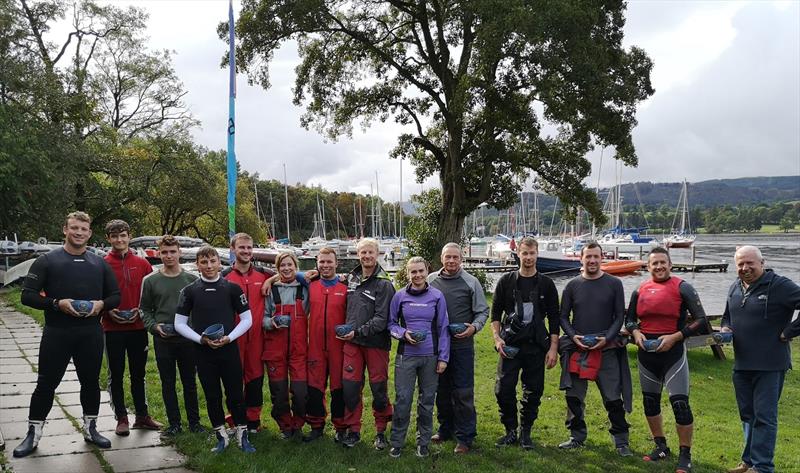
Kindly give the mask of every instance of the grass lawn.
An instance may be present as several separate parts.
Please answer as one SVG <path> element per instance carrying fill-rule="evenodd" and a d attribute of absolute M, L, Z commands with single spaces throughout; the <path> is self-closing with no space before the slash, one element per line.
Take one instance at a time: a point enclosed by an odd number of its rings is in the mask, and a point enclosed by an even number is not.
<path fill-rule="evenodd" d="M 652 445 L 641 406 L 641 394 L 635 392 L 634 411 L 628 419 L 631 424 L 631 446 L 636 456 L 624 459 L 616 456 L 608 432 L 608 423 L 597 389 L 591 387 L 587 399 L 587 422 L 589 426 L 589 438 L 586 448 L 575 452 L 560 452 L 555 446 L 569 436 L 564 426 L 565 404 L 563 393 L 558 390 L 559 368 L 548 371 L 539 419 L 534 426 L 535 450 L 526 452 L 518 448 L 500 449 L 494 447 L 494 440 L 503 434 L 493 391 L 497 358 L 488 327 L 478 335 L 476 342 L 476 381 L 475 394 L 478 413 L 478 452 L 460 457 L 452 455 L 453 443 L 432 447 L 432 456 L 427 459 L 414 458 L 414 419 L 401 459 L 390 459 L 387 452 L 377 452 L 370 446 L 375 432 L 371 414 L 369 388 L 365 389 L 365 413 L 361 444 L 350 451 L 334 444 L 329 429 L 325 438 L 310 445 L 278 440 L 276 424 L 269 416 L 269 396 L 265 386 L 265 403 L 262 420 L 268 429 L 252 438 L 258 453 L 246 455 L 234 448 L 219 456 L 209 452 L 213 442 L 205 435 L 183 434 L 176 439 L 177 448 L 187 456 L 189 468 L 204 472 L 312 472 L 323 468 L 329 471 L 427 471 L 436 472 L 495 471 L 499 470 L 561 472 L 634 472 L 665 473 L 674 471 L 674 458 L 660 464 L 646 464 L 639 458 L 650 450 Z M 717 361 L 709 349 L 695 349 L 689 353 L 692 387 L 691 397 L 696 429 L 693 451 L 695 473 L 719 472 L 738 464 L 742 438 L 731 380 L 732 360 Z M 788 372 L 780 407 L 780 424 L 776 455 L 776 472 L 800 472 L 800 453 L 794 449 L 800 434 L 800 383 L 796 372 Z M 165 421 L 158 375 L 151 351 L 147 372 L 147 390 L 151 412 L 158 420 Z M 665 394 L 662 398 L 665 423 L 670 445 L 677 454 L 677 443 L 672 414 Z M 20 309 L 42 322 L 41 312 L 20 306 L 18 289 L 3 296 Z M 634 392 L 638 385 L 635 352 L 632 348 L 628 351 L 634 378 Z M 794 343 L 793 359 L 795 366 L 800 366 L 799 345 Z M 390 365 L 390 394 L 393 399 L 393 371 Z M 205 418 L 203 400 L 201 396 L 201 415 Z M 728 348 L 725 353 L 732 359 L 732 351 Z"/>

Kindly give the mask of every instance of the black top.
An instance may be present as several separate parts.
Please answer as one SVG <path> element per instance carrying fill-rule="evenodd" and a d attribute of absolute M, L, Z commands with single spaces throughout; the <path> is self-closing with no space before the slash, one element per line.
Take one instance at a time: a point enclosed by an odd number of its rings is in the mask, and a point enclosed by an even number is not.
<path fill-rule="evenodd" d="M 229 335 L 235 326 L 235 315 L 245 313 L 249 308 L 247 299 L 239 285 L 220 277 L 216 282 L 209 282 L 199 279 L 182 289 L 177 308 L 178 314 L 190 317 L 189 326 L 198 333 L 202 333 L 205 329 L 214 324 L 221 323 L 225 328 L 224 334 Z"/>
<path fill-rule="evenodd" d="M 532 320 L 524 325 L 524 329 L 512 344 L 524 349 L 526 345 L 533 346 L 537 345 L 546 351 L 550 344 L 550 335 L 559 335 L 559 326 L 558 293 L 554 282 L 547 276 L 538 273 L 531 277 L 521 277 L 518 271 L 513 271 L 505 274 L 499 279 L 495 289 L 492 307 L 491 321 L 501 322 L 504 315 L 519 314 L 520 320 L 524 317 L 526 307 L 533 310 Z M 546 329 L 544 322 L 545 317 L 549 323 Z M 525 303 L 535 302 L 532 306 Z"/>
<path fill-rule="evenodd" d="M 117 307 L 120 301 L 120 292 L 112 269 L 104 259 L 97 255 L 88 251 L 78 256 L 70 254 L 63 247 L 39 256 L 32 265 L 23 283 L 21 300 L 23 304 L 36 309 L 44 309 L 45 325 L 56 327 L 69 327 L 99 324 L 100 317 L 78 318 L 53 308 L 53 299 L 94 300 L 102 300 L 106 311 Z M 46 296 L 39 294 L 43 290 Z"/>
<path fill-rule="evenodd" d="M 581 335 L 598 334 L 605 337 L 608 343 L 616 339 L 622 326 L 624 318 L 624 290 L 620 279 L 605 273 L 599 279 L 587 279 L 582 276 L 576 277 L 569 281 L 562 294 L 561 309 L 561 327 L 570 338 L 577 334 Z"/>

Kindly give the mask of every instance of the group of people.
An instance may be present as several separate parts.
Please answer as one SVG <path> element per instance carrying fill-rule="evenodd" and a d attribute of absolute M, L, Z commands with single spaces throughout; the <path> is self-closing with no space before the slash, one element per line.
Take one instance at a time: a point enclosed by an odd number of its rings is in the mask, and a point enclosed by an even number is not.
<path fill-rule="evenodd" d="M 671 274 L 670 253 L 658 247 L 648 255 L 649 278 L 632 294 L 626 310 L 622 281 L 601 271 L 602 247 L 592 241 L 581 250 L 582 273 L 568 282 L 560 297 L 553 280 L 535 270 L 539 243 L 527 236 L 517 243 L 520 270 L 504 274 L 497 283 L 490 315 L 481 283 L 462 268 L 462 248 L 450 242 L 441 251 L 442 269 L 429 274 L 428 262 L 417 256 L 406 261 L 407 285 L 397 291 L 378 261 L 378 242 L 365 237 L 357 245 L 359 264 L 350 274 L 338 276 L 335 250 L 324 248 L 317 255 L 317 270 L 299 274 L 297 257 L 288 252 L 277 255 L 274 272 L 252 264 L 253 238 L 237 233 L 229 242 L 234 264 L 223 271 L 217 250 L 206 245 L 197 251 L 199 278 L 180 268 L 180 243 L 167 234 L 157 242 L 162 268 L 154 272 L 148 262 L 129 251 L 130 227 L 120 219 L 109 222 L 104 229 L 112 250 L 104 259 L 87 250 L 92 224 L 87 214 L 75 211 L 66 217 L 64 246 L 36 259 L 23 285 L 22 303 L 45 311 L 37 386 L 31 398 L 28 434 L 13 453 L 19 458 L 36 450 L 57 387 L 71 359 L 80 381 L 85 440 L 105 449 L 112 443 L 96 430 L 100 399 L 99 375 L 104 348 L 108 358 L 109 388 L 119 436 L 129 435 L 129 429 L 162 429 L 149 414 L 143 384 L 150 332 L 153 342 L 168 424 L 163 434 L 169 436 L 183 432 L 175 384 L 180 376 L 189 431 L 201 432 L 195 377 L 199 377 L 216 443 L 212 451 L 221 452 L 229 445 L 228 427 L 242 451 L 255 452 L 249 437 L 260 430 L 265 371 L 279 438 L 312 442 L 323 437 L 329 409 L 336 442 L 350 448 L 361 442 L 362 390 L 368 379 L 376 434 L 372 445 L 396 458 L 402 455 L 415 393 L 418 389 L 416 456 L 428 456 L 430 444 L 455 440 L 454 454 L 468 454 L 478 433 L 474 396 L 475 336 L 489 321 L 498 358 L 495 393 L 505 433 L 494 445 L 533 448 L 532 431 L 544 389 L 545 370 L 561 365 L 560 389 L 565 392 L 569 438 L 557 446 L 562 449 L 580 449 L 586 442 L 585 401 L 589 380 L 597 384 L 611 427 L 609 431 L 619 455 L 632 456 L 626 413 L 632 412 L 633 385 L 626 348 L 628 340 L 636 344 L 643 409 L 655 445 L 644 461 L 659 461 L 671 456 L 661 416 L 661 393 L 666 386 L 675 420 L 679 447 L 676 473 L 690 472 L 693 428 L 685 339 L 710 329 L 697 293 L 690 284 Z M 732 332 L 735 357 L 733 382 L 745 437 L 745 447 L 735 473 L 772 473 L 777 427 L 777 408 L 786 372 L 791 366 L 788 340 L 800 334 L 800 319 L 791 320 L 800 305 L 800 286 L 766 268 L 757 247 L 739 247 L 735 259 L 739 277 L 729 291 L 721 332 Z M 127 357 L 135 417 L 130 425 L 122 381 Z M 390 400 L 387 385 L 392 338 L 396 340 L 394 405 Z M 522 394 L 518 411 L 517 385 L 521 380 Z M 433 430 L 434 405 L 439 429 Z"/>

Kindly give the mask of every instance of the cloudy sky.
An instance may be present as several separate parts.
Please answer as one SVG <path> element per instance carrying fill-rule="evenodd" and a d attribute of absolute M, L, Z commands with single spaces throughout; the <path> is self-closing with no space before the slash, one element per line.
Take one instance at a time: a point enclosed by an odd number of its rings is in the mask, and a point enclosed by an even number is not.
<path fill-rule="evenodd" d="M 656 94 L 640 105 L 634 139 L 640 162 L 638 169 L 624 168 L 622 180 L 678 181 L 686 178 L 690 183 L 707 179 L 800 174 L 800 1 L 675 1 L 632 0 L 628 8 L 625 44 L 643 47 L 655 63 L 652 78 Z M 299 61 L 293 46 L 281 48 L 271 66 L 271 89 L 247 86 L 246 78 L 239 75 L 237 107 L 237 158 L 245 170 L 282 181 L 285 162 L 290 183 L 320 184 L 329 189 L 368 193 L 377 173 L 381 197 L 396 201 L 400 192 L 399 163 L 386 157 L 402 128 L 393 123 L 379 124 L 333 144 L 299 125 L 301 110 L 290 103 L 295 68 Z M 227 1 L 155 1 L 126 2 L 149 11 L 150 48 L 175 50 L 174 65 L 188 92 L 187 103 L 203 125 L 193 133 L 198 142 L 212 149 L 226 148 L 227 97 L 227 71 L 218 67 L 226 45 L 216 37 L 216 25 L 227 18 Z M 403 199 L 420 189 L 407 162 L 403 170 Z M 604 162 L 600 185 L 613 184 L 614 175 L 608 161 Z M 596 174 L 600 153 L 590 156 Z M 439 184 L 432 178 L 421 186 L 428 188 Z M 598 176 L 592 175 L 589 184 L 595 186 Z"/>

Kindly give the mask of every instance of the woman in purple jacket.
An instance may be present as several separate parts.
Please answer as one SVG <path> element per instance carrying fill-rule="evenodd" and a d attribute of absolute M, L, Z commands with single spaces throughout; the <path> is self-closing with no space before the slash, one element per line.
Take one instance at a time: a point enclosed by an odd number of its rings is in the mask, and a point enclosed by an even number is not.
<path fill-rule="evenodd" d="M 390 457 L 396 458 L 400 456 L 408 428 L 415 385 L 419 383 L 416 456 L 428 457 L 433 421 L 433 410 L 439 375 L 445 370 L 449 358 L 450 338 L 448 334 L 448 318 L 445 298 L 439 290 L 429 286 L 426 280 L 428 273 L 426 261 L 420 257 L 412 257 L 407 262 L 406 269 L 410 284 L 395 294 L 391 302 L 388 326 L 391 336 L 399 341 L 395 361 L 395 385 L 396 399 L 392 422 Z"/>

